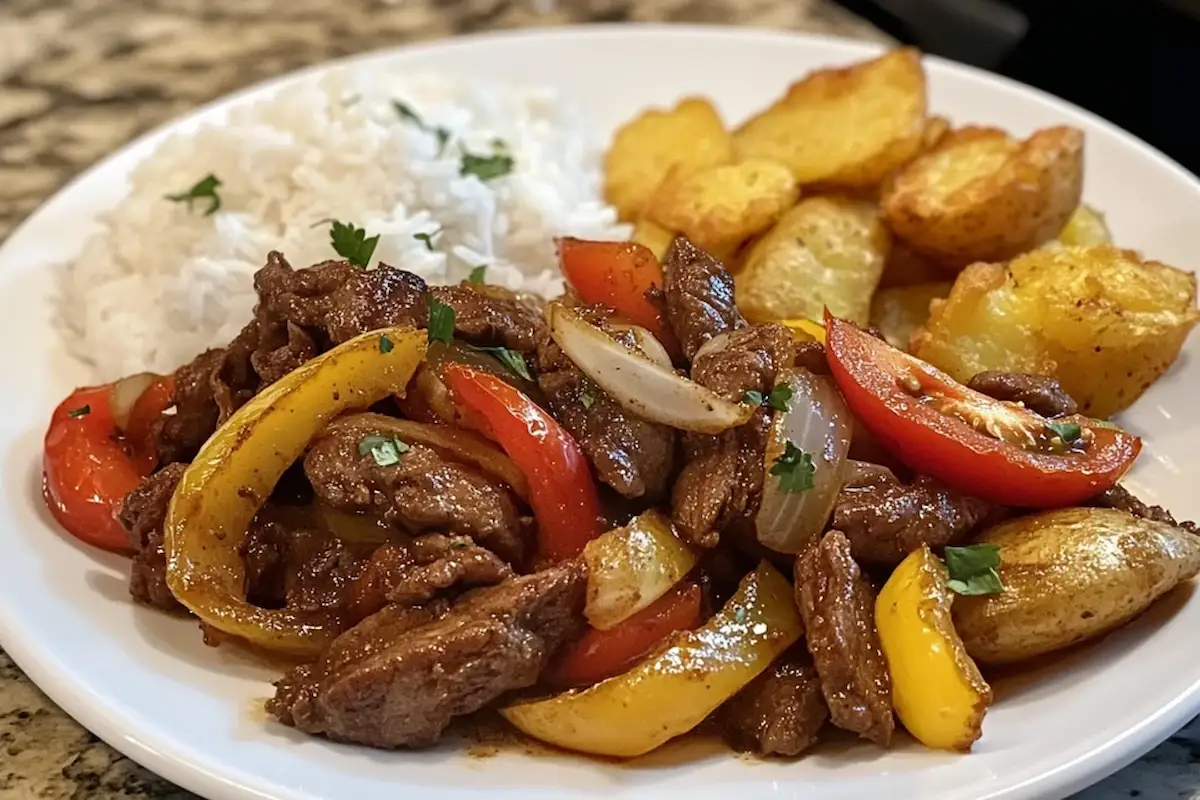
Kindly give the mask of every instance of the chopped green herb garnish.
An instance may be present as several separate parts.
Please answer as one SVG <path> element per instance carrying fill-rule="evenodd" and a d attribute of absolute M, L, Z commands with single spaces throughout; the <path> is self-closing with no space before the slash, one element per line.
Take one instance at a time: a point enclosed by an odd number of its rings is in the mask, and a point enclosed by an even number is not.
<path fill-rule="evenodd" d="M 429 303 L 428 336 L 430 341 L 440 341 L 448 343 L 452 342 L 455 325 L 455 312 L 452 307 L 430 296 Z"/>
<path fill-rule="evenodd" d="M 434 251 L 433 237 L 440 233 L 440 228 L 429 233 L 421 232 L 414 234 L 413 238 L 424 243 L 429 251 Z"/>
<path fill-rule="evenodd" d="M 1057 436 L 1065 443 L 1069 444 L 1079 440 L 1082 435 L 1082 428 L 1079 424 L 1073 423 L 1047 423 L 1047 428 Z"/>
<path fill-rule="evenodd" d="M 999 547 L 994 544 L 978 544 L 962 547 L 946 546 L 944 555 L 949 577 L 947 585 L 954 592 L 964 595 L 988 595 L 1002 592 L 1004 588 L 997 570 L 1000 564 Z"/>
<path fill-rule="evenodd" d="M 433 133 L 436 137 L 438 145 L 438 156 L 442 154 L 450 136 L 449 130 L 441 126 L 429 127 L 411 106 L 401 101 L 393 100 L 393 107 L 398 115 L 403 119 L 412 123 L 425 132 Z"/>
<path fill-rule="evenodd" d="M 473 284 L 483 284 L 485 281 L 485 275 L 487 268 L 487 264 L 482 264 L 472 268 L 468 276 L 467 281 Z"/>
<path fill-rule="evenodd" d="M 334 250 L 353 265 L 363 269 L 367 267 L 378 243 L 379 235 L 367 238 L 365 228 L 358 228 L 352 224 L 346 224 L 333 219 L 330 232 L 331 242 Z"/>
<path fill-rule="evenodd" d="M 186 202 L 190 210 L 193 206 L 194 201 L 201 199 L 209 199 L 209 205 L 205 212 L 205 216 L 213 215 L 221 206 L 221 199 L 216 190 L 223 183 L 212 173 L 202 179 L 185 192 L 165 196 L 170 200 L 176 202 Z"/>
<path fill-rule="evenodd" d="M 450 137 L 450 133 L 448 129 L 438 126 L 434 131 L 438 144 L 437 156 L 441 156 Z"/>
<path fill-rule="evenodd" d="M 378 466 L 384 467 L 398 464 L 401 455 L 410 450 L 410 446 L 394 436 L 370 435 L 365 437 L 358 443 L 358 451 L 360 455 L 370 454 Z"/>
<path fill-rule="evenodd" d="M 793 395 L 793 390 L 784 383 L 773 387 L 770 392 L 765 395 L 761 392 L 755 391 L 747 391 L 744 396 L 744 402 L 756 406 L 766 406 L 779 411 L 788 411 L 788 404 Z"/>
<path fill-rule="evenodd" d="M 739 623 L 744 622 L 746 615 L 746 610 L 742 607 L 738 607 L 735 612 L 735 621 Z"/>
<path fill-rule="evenodd" d="M 379 340 L 379 351 L 384 354 L 389 353 L 393 350 L 394 344 L 390 338 L 385 334 L 381 334 Z"/>
<path fill-rule="evenodd" d="M 785 446 L 785 452 L 775 461 L 768 474 L 778 477 L 781 491 L 788 493 L 802 492 L 813 488 L 814 482 L 815 467 L 811 455 L 797 447 L 789 441 Z"/>
<path fill-rule="evenodd" d="M 580 402 L 585 409 L 590 409 L 597 400 L 597 396 L 592 389 L 586 389 L 580 396 Z"/>
<path fill-rule="evenodd" d="M 74 409 L 68 410 L 67 415 L 71 418 L 79 418 L 87 415 L 91 413 L 90 404 L 86 404 Z"/>
<path fill-rule="evenodd" d="M 753 406 L 761 406 L 764 400 L 764 396 L 762 392 L 752 390 L 745 392 L 743 398 L 743 402 Z"/>
<path fill-rule="evenodd" d="M 478 349 L 492 354 L 510 371 L 522 378 L 529 381 L 533 380 L 524 357 L 516 351 L 503 347 L 482 347 Z"/>
<path fill-rule="evenodd" d="M 489 156 L 482 156 L 463 151 L 460 172 L 461 176 L 474 175 L 482 181 L 486 181 L 506 175 L 512 172 L 514 165 L 513 157 L 505 153 L 499 153 Z"/>

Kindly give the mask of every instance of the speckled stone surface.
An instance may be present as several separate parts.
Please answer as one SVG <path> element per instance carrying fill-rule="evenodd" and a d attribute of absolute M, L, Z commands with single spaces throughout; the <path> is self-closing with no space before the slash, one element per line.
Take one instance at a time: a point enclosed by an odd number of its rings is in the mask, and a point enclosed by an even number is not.
<path fill-rule="evenodd" d="M 823 0 L 395 0 L 0 0 L 0 238 L 78 172 L 137 134 L 199 104 L 265 78 L 347 54 L 476 31 L 501 28 L 631 20 L 704 22 L 768 26 L 883 40 L 879 31 Z M 127 800 L 178 800 L 194 797 L 115 753 L 56 708 L 0 650 L 0 798 Z M 1133 766 L 1079 796 L 1081 800 L 1200 798 L 1200 724 L 1195 723 Z"/>

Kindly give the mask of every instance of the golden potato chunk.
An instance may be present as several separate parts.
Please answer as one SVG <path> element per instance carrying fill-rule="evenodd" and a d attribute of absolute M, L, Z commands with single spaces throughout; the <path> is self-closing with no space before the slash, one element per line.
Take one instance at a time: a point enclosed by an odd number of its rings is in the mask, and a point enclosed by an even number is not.
<path fill-rule="evenodd" d="M 911 335 L 926 322 L 930 314 L 930 305 L 933 300 L 945 298 L 949 294 L 952 284 L 948 281 L 882 289 L 875 294 L 871 302 L 870 324 L 880 330 L 888 342 L 899 349 L 909 350 Z"/>
<path fill-rule="evenodd" d="M 747 121 L 733 135 L 738 158 L 758 157 L 769 158 L 787 164 L 801 185 L 818 183 L 830 187 L 853 189 L 873 187 L 920 151 L 926 126 L 926 81 L 918 52 L 910 48 L 894 50 L 876 59 L 843 68 L 816 71 L 790 87 L 786 94 L 769 108 Z"/>
<path fill-rule="evenodd" d="M 882 215 L 894 233 L 917 251 L 945 266 L 961 266 L 977 261 L 1002 261 L 1034 248 L 1057 236 L 1079 204 L 1082 189 L 1083 132 L 1069 127 L 1045 128 L 1021 143 L 995 128 L 968 127 L 948 134 L 937 147 L 913 160 L 893 177 L 884 188 L 881 199 Z"/>
<path fill-rule="evenodd" d="M 735 276 L 735 299 L 744 316 L 754 321 L 801 319 L 821 320 L 826 306 L 837 316 L 863 323 L 868 322 L 871 297 L 879 280 L 891 243 L 889 234 L 881 222 L 873 205 L 867 202 L 843 197 L 821 196 L 803 200 L 788 212 L 747 253 L 743 267 Z"/>
<path fill-rule="evenodd" d="M 604 159 L 605 200 L 617 209 L 622 220 L 633 221 L 638 220 L 656 187 L 673 167 L 679 176 L 734 160 L 732 138 L 725 128 L 716 110 L 708 100 L 701 98 L 685 98 L 669 111 L 654 109 L 645 111 L 618 129 Z"/>
<path fill-rule="evenodd" d="M 677 234 L 643 217 L 636 222 L 630 238 L 633 242 L 640 244 L 648 248 L 658 260 L 662 260 L 667 250 Z"/>
<path fill-rule="evenodd" d="M 1107 244 L 1112 243 L 1112 238 L 1102 213 L 1085 204 L 1081 204 L 1072 214 L 1066 225 L 1057 237 L 1057 241 L 1066 246 L 1081 246 Z"/>
<path fill-rule="evenodd" d="M 748 159 L 739 163 L 713 167 L 681 176 L 679 168 L 673 168 L 655 192 L 647 209 L 647 219 L 663 228 L 684 234 L 696 245 L 720 258 L 725 258 L 750 237 L 770 227 L 785 211 L 796 203 L 800 191 L 787 166 L 765 159 Z"/>
<path fill-rule="evenodd" d="M 1142 260 L 1137 253 L 1107 245 L 1036 250 L 1012 261 L 1008 266 L 975 264 L 960 273 L 946 301 L 933 301 L 928 323 L 913 335 L 914 353 L 964 382 L 976 373 L 987 369 L 1054 374 L 1088 416 L 1103 418 L 1127 408 L 1172 365 L 1197 319 L 1195 275 L 1158 262 Z"/>

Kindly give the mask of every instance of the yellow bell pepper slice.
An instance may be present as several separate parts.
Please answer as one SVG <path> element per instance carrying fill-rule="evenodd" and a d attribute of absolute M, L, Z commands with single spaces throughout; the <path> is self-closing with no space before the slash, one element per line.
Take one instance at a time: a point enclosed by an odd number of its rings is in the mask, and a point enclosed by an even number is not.
<path fill-rule="evenodd" d="M 983 718 L 993 699 L 991 691 L 954 628 L 951 616 L 952 594 L 946 584 L 948 577 L 944 563 L 926 547 L 908 555 L 894 571 L 877 597 L 875 609 L 876 625 L 891 677 L 894 709 L 905 727 L 921 744 L 937 749 L 968 751 L 981 734 Z"/>
<path fill-rule="evenodd" d="M 588 688 L 506 707 L 501 713 L 513 725 L 527 735 L 559 747 L 602 756 L 632 757 L 644 754 L 697 726 L 715 709 L 751 681 L 802 635 L 802 627 L 790 583 L 765 560 L 746 578 L 720 612 L 699 629 L 680 633 L 663 649 L 629 671 Z"/>
<path fill-rule="evenodd" d="M 825 344 L 825 329 L 823 325 L 808 319 L 800 318 L 798 319 L 788 319 L 780 320 L 779 323 L 790 329 L 796 341 L 814 341 Z"/>
<path fill-rule="evenodd" d="M 251 521 L 285 470 L 301 456 L 311 439 L 335 417 L 348 409 L 362 409 L 392 394 L 402 394 L 425 353 L 426 333 L 408 328 L 389 328 L 360 335 L 313 359 L 262 391 L 236 412 L 209 439 L 184 474 L 170 502 L 164 526 L 168 586 L 177 599 L 210 628 L 267 649 L 298 655 L 316 655 L 343 628 L 342 621 L 328 613 L 310 614 L 287 609 L 269 610 L 252 605 L 245 599 L 244 565 L 237 549 Z"/>

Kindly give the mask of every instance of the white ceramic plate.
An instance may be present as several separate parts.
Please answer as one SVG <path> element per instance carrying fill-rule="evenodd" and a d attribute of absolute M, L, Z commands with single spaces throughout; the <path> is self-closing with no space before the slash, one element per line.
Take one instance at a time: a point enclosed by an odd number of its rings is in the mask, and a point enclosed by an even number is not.
<path fill-rule="evenodd" d="M 40 440 L 49 411 L 87 375 L 62 349 L 51 329 L 52 266 L 75 256 L 96 215 L 121 200 L 130 170 L 167 131 L 157 131 L 89 171 L 44 206 L 0 250 L 0 339 L 5 345 L 0 422 L 0 643 L 54 700 L 113 746 L 166 777 L 210 798 L 434 798 L 559 796 L 804 798 L 1045 798 L 1065 795 L 1123 766 L 1182 726 L 1200 707 L 1200 670 L 1193 641 L 1200 624 L 1200 599 L 1177 595 L 1132 626 L 1052 668 L 998 685 L 999 703 L 988 715 L 983 738 L 970 756 L 939 754 L 905 743 L 887 752 L 865 745 L 835 745 L 794 763 L 752 762 L 710 748 L 678 747 L 629 765 L 512 752 L 481 760 L 452 747 L 421 753 L 385 753 L 308 738 L 268 722 L 259 708 L 273 674 L 230 648 L 206 649 L 193 622 L 171 619 L 129 602 L 123 561 L 77 545 L 54 528 L 39 497 Z M 403 65 L 502 80 L 551 84 L 580 98 L 597 125 L 607 131 L 645 105 L 667 103 L 686 93 L 705 93 L 732 122 L 771 101 L 793 78 L 818 67 L 862 59 L 875 49 L 850 42 L 756 31 L 625 26 L 470 38 L 367 56 L 364 63 Z M 1087 131 L 1087 200 L 1105 210 L 1119 243 L 1188 269 L 1200 253 L 1200 183 L 1153 149 L 1086 112 L 1030 89 L 960 66 L 928 58 L 933 109 L 958 121 L 1002 126 L 1021 136 L 1047 125 L 1071 123 Z M 1145 497 L 1189 517 L 1200 516 L 1200 499 L 1187 475 L 1200 453 L 1200 417 L 1190 412 L 1190 401 L 1200 390 L 1200 369 L 1188 367 L 1199 346 L 1194 339 L 1180 363 L 1123 420 L 1148 441 L 1132 484 Z M 177 123 L 184 126 L 280 87 L 278 81 L 236 96 Z M 313 79 L 322 67 L 284 80 Z"/>

